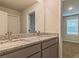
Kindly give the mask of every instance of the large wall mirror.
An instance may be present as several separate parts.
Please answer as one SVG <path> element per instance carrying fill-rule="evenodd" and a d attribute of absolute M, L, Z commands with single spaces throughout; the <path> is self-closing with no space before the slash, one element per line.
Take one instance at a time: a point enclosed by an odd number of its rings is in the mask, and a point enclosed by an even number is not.
<path fill-rule="evenodd" d="M 44 11 L 38 7 L 38 6 L 43 7 L 41 6 L 40 6 L 40 2 L 39 2 L 36 0 L 27 0 L 21 1 L 23 0 L 18 1 L 15 3 L 16 2 L 9 0 L 7 1 L 5 0 L 0 1 L 2 2 L 0 8 L 0 35 L 6 35 L 4 34 L 8 32 L 9 33 L 19 34 L 26 33 L 33 33 L 37 31 L 45 32 L 44 31 L 44 16 L 41 17 L 40 15 L 39 12 L 40 10 Z M 39 19 L 41 18 L 41 20 L 39 23 Z M 45 14 L 43 13 L 40 14 L 43 15 Z M 39 25 L 42 24 L 42 27 Z M 27 4 L 24 3 L 25 1 L 26 3 Z"/>

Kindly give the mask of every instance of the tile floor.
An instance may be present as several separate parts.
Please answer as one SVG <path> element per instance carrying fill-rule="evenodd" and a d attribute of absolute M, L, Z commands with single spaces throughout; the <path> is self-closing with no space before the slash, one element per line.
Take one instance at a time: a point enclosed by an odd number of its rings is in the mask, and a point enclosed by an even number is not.
<path fill-rule="evenodd" d="M 63 58 L 79 58 L 79 44 L 68 42 L 63 42 Z"/>

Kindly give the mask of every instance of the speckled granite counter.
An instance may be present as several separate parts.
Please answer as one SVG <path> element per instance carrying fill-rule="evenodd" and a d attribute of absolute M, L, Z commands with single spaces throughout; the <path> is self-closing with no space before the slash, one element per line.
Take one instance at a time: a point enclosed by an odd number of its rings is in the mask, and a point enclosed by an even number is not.
<path fill-rule="evenodd" d="M 22 49 L 27 48 L 27 47 L 41 42 L 54 38 L 58 38 L 58 36 L 54 35 L 49 35 L 45 36 L 37 36 L 25 38 L 20 38 L 24 40 L 14 41 L 10 42 L 12 41 L 2 44 L 0 44 L 0 56 L 1 56 L 11 53 L 15 52 Z M 18 39 L 13 39 L 16 40 Z"/>

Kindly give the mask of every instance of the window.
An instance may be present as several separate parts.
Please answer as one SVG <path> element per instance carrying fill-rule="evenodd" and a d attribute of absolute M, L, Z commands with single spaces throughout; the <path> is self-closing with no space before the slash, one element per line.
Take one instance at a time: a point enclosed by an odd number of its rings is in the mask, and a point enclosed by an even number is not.
<path fill-rule="evenodd" d="M 74 16 L 70 17 L 67 17 L 66 20 L 67 30 L 67 34 L 70 35 L 78 35 L 78 16 Z"/>

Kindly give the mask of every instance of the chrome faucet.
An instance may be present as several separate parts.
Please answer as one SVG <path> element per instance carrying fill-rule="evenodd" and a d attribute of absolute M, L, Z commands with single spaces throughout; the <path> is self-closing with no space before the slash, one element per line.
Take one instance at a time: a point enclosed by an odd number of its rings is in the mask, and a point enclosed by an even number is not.
<path fill-rule="evenodd" d="M 8 32 L 4 35 L 6 35 L 8 40 L 13 40 L 11 38 L 12 32 Z"/>

